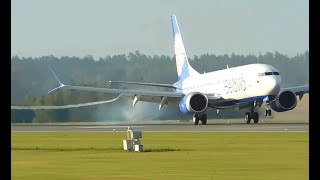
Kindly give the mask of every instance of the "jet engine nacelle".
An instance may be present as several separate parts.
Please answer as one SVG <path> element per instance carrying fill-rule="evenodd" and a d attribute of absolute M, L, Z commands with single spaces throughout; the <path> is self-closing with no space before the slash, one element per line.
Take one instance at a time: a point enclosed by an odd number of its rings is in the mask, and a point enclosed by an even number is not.
<path fill-rule="evenodd" d="M 186 95 L 185 96 L 180 102 L 179 105 L 180 110 L 185 113 L 199 113 L 203 112 L 207 109 L 208 105 L 208 100 L 207 96 L 199 92 L 193 92 Z"/>
<path fill-rule="evenodd" d="M 291 110 L 295 108 L 297 104 L 297 98 L 295 93 L 289 90 L 288 90 L 280 92 L 276 97 L 276 99 L 275 101 L 271 103 L 271 107 L 274 111 L 278 112 L 282 112 Z"/>

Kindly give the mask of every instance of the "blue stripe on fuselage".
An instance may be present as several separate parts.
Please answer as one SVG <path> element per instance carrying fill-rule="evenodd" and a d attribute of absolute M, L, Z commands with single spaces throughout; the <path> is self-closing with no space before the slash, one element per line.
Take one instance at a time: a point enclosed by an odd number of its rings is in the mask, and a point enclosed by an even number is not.
<path fill-rule="evenodd" d="M 252 102 L 257 101 L 264 101 L 262 100 L 268 96 L 254 96 L 256 97 L 251 97 L 240 99 L 234 99 L 221 102 L 217 102 L 213 101 L 211 103 L 209 99 L 209 105 L 210 107 L 219 108 L 224 108 L 231 107 L 235 106 L 239 104 Z"/>

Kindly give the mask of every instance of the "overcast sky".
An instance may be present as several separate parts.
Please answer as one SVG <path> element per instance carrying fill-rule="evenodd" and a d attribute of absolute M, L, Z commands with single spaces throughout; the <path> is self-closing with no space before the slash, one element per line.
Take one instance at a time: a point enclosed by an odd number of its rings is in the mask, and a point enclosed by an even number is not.
<path fill-rule="evenodd" d="M 173 56 L 174 52 L 170 15 L 176 14 L 188 56 L 200 55 L 204 53 L 225 54 L 254 54 L 278 51 L 291 57 L 298 53 L 302 53 L 309 49 L 309 0 L 12 0 L 11 25 L 11 55 L 28 56 L 36 57 L 45 55 L 66 56 L 75 56 L 82 57 L 89 54 L 96 58 L 116 54 L 132 52 L 138 50 L 142 53 L 151 55 L 160 54 Z"/>

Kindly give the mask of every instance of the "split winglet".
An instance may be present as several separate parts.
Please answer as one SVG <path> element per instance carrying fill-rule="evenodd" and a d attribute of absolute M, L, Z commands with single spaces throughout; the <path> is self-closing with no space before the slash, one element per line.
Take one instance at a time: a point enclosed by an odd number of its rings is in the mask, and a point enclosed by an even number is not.
<path fill-rule="evenodd" d="M 48 93 L 50 93 L 65 86 L 60 80 L 54 71 L 50 66 L 48 66 L 50 70 L 59 84 L 59 86 L 49 91 Z"/>

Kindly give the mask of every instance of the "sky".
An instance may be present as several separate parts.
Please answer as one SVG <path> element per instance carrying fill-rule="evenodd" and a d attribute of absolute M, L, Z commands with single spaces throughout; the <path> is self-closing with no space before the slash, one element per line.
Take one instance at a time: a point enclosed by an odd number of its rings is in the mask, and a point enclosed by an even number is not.
<path fill-rule="evenodd" d="M 51 55 L 58 56 L 73 56 L 82 57 L 90 54 L 95 58 L 138 51 L 148 55 L 174 55 L 173 39 L 170 18 L 172 14 L 176 15 L 188 57 L 206 53 L 219 55 L 232 53 L 246 55 L 277 51 L 290 57 L 309 50 L 309 0 L 195 0 L 57 0 L 11 0 L 11 56 L 17 55 L 21 57 L 35 57 Z"/>

